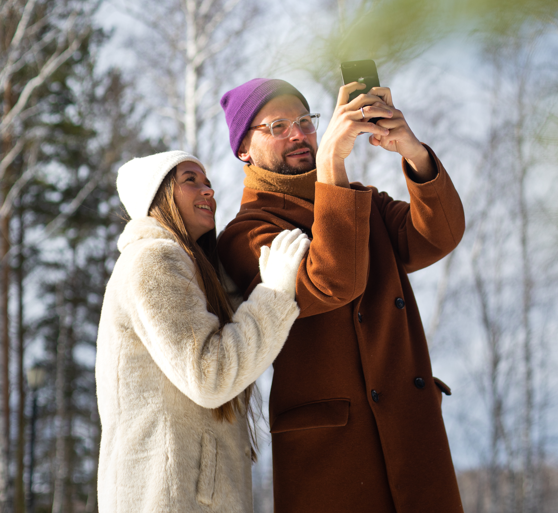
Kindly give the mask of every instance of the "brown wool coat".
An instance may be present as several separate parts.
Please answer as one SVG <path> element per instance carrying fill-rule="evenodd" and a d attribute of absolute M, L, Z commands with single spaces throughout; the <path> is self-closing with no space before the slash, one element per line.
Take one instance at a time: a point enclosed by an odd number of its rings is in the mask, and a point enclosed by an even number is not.
<path fill-rule="evenodd" d="M 297 299 L 301 313 L 275 363 L 270 402 L 270 419 L 273 447 L 275 513 L 325 513 L 332 512 L 371 513 L 456 513 L 463 512 L 441 412 L 441 390 L 447 387 L 433 378 L 426 339 L 407 274 L 430 265 L 448 254 L 460 242 L 465 226 L 462 203 L 439 159 L 431 152 L 439 173 L 433 181 L 420 185 L 407 178 L 411 203 L 396 201 L 374 188 L 354 184 L 348 189 L 317 183 L 314 203 L 283 194 L 245 189 L 240 212 L 219 238 L 219 255 L 228 273 L 247 295 L 259 281 L 258 258 L 260 245 L 269 244 L 281 230 L 299 227 L 313 237 L 309 252 L 300 265 L 297 280 Z"/>

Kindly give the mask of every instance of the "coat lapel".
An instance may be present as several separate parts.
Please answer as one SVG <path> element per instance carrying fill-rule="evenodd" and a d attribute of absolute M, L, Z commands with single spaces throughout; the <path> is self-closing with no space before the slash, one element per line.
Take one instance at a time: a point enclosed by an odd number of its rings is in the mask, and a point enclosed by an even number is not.
<path fill-rule="evenodd" d="M 284 194 L 245 188 L 243 194 L 239 216 L 247 214 L 250 214 L 251 218 L 258 218 L 265 219 L 273 217 L 273 223 L 277 224 L 277 218 L 285 223 L 280 228 L 287 229 L 299 228 L 312 239 L 312 227 L 314 219 L 314 206 L 311 202 L 288 195 Z"/>

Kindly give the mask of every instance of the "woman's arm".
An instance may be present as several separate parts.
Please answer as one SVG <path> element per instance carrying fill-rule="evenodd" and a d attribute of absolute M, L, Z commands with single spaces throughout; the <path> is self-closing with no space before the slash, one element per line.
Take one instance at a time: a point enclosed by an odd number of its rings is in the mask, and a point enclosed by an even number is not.
<path fill-rule="evenodd" d="M 215 408 L 234 398 L 258 378 L 273 361 L 283 346 L 291 327 L 299 312 L 294 296 L 277 285 L 276 290 L 265 284 L 259 285 L 235 313 L 231 321 L 220 330 L 218 318 L 206 310 L 206 298 L 196 282 L 194 263 L 176 243 L 159 241 L 145 245 L 139 252 L 129 273 L 128 302 L 135 330 L 158 366 L 172 383 L 193 401 L 206 408 Z M 297 248 L 286 245 L 281 262 L 290 264 L 278 274 L 295 273 L 308 245 L 308 240 L 297 239 Z M 272 249 L 267 264 L 277 255 Z"/>

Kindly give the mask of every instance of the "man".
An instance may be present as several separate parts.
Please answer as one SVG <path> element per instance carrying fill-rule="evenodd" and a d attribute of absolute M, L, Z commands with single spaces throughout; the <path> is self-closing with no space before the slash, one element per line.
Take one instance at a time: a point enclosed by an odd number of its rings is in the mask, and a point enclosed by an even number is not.
<path fill-rule="evenodd" d="M 335 111 L 318 150 L 315 128 L 318 118 L 312 115 L 305 97 L 291 85 L 281 80 L 254 79 L 225 94 L 221 101 L 229 127 L 231 147 L 238 158 L 245 162 L 245 186 L 240 212 L 221 235 L 218 248 L 224 267 L 246 295 L 260 282 L 258 271 L 259 246 L 270 243 L 282 229 L 299 227 L 313 239 L 297 274 L 297 299 L 301 312 L 282 351 L 275 362 L 270 405 L 276 513 L 372 512 L 377 513 L 458 513 L 462 508 L 441 412 L 441 392 L 450 393 L 445 384 L 433 378 L 425 335 L 407 274 L 432 264 L 453 250 L 461 239 L 465 226 L 462 204 L 444 168 L 432 150 L 418 141 L 401 112 L 394 107 L 389 88 L 378 87 L 348 103 L 349 93 L 365 87 L 357 82 L 341 87 Z M 349 182 L 344 163 L 360 133 L 369 134 L 370 144 L 401 154 L 411 204 L 394 200 L 376 189 Z M 383 118 L 375 124 L 366 122 L 373 117 Z"/>

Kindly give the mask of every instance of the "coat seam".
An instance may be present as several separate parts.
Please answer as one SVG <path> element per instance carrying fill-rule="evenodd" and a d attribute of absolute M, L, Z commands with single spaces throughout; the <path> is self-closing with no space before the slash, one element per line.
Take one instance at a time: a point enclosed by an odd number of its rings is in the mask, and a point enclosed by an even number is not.
<path fill-rule="evenodd" d="M 444 217 L 450 233 L 452 237 L 453 242 L 456 246 L 459 242 L 456 240 L 455 236 L 451 227 L 451 224 L 445 210 L 444 205 L 442 201 L 438 191 L 436 187 L 434 187 L 439 203 L 443 213 L 444 213 Z"/>

